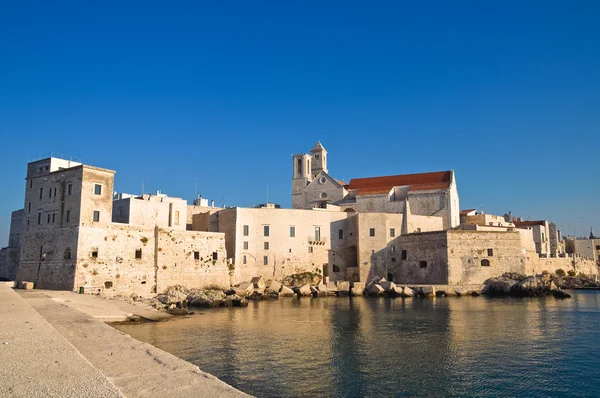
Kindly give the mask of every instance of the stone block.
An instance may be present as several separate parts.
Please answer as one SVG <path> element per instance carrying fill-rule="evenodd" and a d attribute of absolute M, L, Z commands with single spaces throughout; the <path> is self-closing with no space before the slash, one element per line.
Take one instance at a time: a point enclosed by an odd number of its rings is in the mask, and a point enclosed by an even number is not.
<path fill-rule="evenodd" d="M 278 292 L 281 290 L 282 286 L 282 285 L 279 281 L 273 280 L 271 280 L 267 288 L 267 291 L 270 292 Z"/>
<path fill-rule="evenodd" d="M 365 288 L 365 284 L 362 282 L 354 282 L 352 287 L 350 291 L 352 296 L 362 296 L 364 293 Z M 338 287 L 339 289 L 339 284 Z"/>
<path fill-rule="evenodd" d="M 251 280 L 252 285 L 253 284 L 255 289 L 264 289 L 266 286 L 266 284 L 264 280 L 261 276 L 257 277 L 253 277 Z"/>
<path fill-rule="evenodd" d="M 459 297 L 463 296 L 467 294 L 467 290 L 461 286 L 457 286 L 453 288 L 455 294 Z"/>
<path fill-rule="evenodd" d="M 294 292 L 291 288 L 284 286 L 282 286 L 279 293 L 281 297 L 293 297 L 295 293 Z"/>
<path fill-rule="evenodd" d="M 311 286 L 308 284 L 306 284 L 298 288 L 298 294 L 304 296 L 310 296 L 312 292 L 311 290 Z"/>
<path fill-rule="evenodd" d="M 431 286 L 423 286 L 421 289 L 421 293 L 422 293 L 424 297 L 435 297 L 436 295 L 436 291 L 435 287 L 430 285 Z"/>
<path fill-rule="evenodd" d="M 389 291 L 396 287 L 396 285 L 392 282 L 388 281 L 384 281 L 386 282 L 381 282 L 380 285 L 384 290 L 387 293 L 391 292 Z"/>
<path fill-rule="evenodd" d="M 334 282 L 328 282 L 327 285 L 327 292 L 331 294 L 334 294 L 338 292 L 338 288 Z"/>
<path fill-rule="evenodd" d="M 326 285 L 322 283 L 318 285 L 317 286 L 317 290 L 320 292 L 327 293 L 328 290 L 327 285 Z"/>
<path fill-rule="evenodd" d="M 413 297 L 416 295 L 414 290 L 413 290 L 407 286 L 402 288 L 402 294 L 401 292 L 402 297 L 406 298 L 409 297 Z"/>
<path fill-rule="evenodd" d="M 344 295 L 346 296 L 350 294 L 350 283 L 347 281 L 338 281 L 337 284 L 337 288 L 338 292 L 340 295 Z"/>
<path fill-rule="evenodd" d="M 22 281 L 21 283 L 20 281 L 21 289 L 28 290 L 33 290 L 34 286 L 34 283 L 32 282 L 26 281 Z"/>
<path fill-rule="evenodd" d="M 254 291 L 254 284 L 251 282 L 243 282 L 238 286 L 233 288 L 233 289 L 238 296 L 243 297 L 247 296 L 253 293 Z"/>
<path fill-rule="evenodd" d="M 372 284 L 370 288 L 368 290 L 369 295 L 376 296 L 377 296 L 384 293 L 384 289 L 381 285 L 377 284 Z"/>

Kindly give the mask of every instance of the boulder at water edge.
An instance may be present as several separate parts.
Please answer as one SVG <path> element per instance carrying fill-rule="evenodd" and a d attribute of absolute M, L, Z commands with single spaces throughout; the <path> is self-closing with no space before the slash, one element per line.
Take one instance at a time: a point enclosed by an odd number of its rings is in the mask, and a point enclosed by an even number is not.
<path fill-rule="evenodd" d="M 293 297 L 295 293 L 294 292 L 292 289 L 286 286 L 282 286 L 280 291 L 279 293 L 280 297 Z"/>
<path fill-rule="evenodd" d="M 337 286 L 338 292 L 341 296 L 342 295 L 346 296 L 350 294 L 350 283 L 347 281 L 338 281 Z"/>

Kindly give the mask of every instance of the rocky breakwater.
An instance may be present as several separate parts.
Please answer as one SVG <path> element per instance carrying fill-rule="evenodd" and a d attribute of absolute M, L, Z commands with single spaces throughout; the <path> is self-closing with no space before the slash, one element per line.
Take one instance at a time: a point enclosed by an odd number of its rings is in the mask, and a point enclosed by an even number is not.
<path fill-rule="evenodd" d="M 556 298 L 570 298 L 570 295 L 562 290 L 561 286 L 564 286 L 562 278 L 554 274 L 545 273 L 540 275 L 531 276 L 515 273 L 504 273 L 502 276 L 488 279 L 484 283 L 483 294 L 489 296 L 535 297 L 546 296 L 552 295 Z"/>
<path fill-rule="evenodd" d="M 238 295 L 229 289 L 224 289 L 217 287 L 212 287 L 204 289 L 190 289 L 180 285 L 168 287 L 163 293 L 156 296 L 152 304 L 154 308 L 164 310 L 173 315 L 187 315 L 192 313 L 189 307 L 202 307 L 206 308 L 227 307 L 244 307 L 248 305 L 248 301 L 243 297 Z"/>
<path fill-rule="evenodd" d="M 364 288 L 364 294 L 368 296 L 387 296 L 393 298 L 400 297 L 404 298 L 417 297 L 441 297 L 454 296 L 458 297 L 470 295 L 475 296 L 479 295 L 478 290 L 470 290 L 461 286 L 436 286 L 432 285 L 420 286 L 404 286 L 398 285 L 391 281 L 389 281 L 385 278 L 375 275 Z M 359 283 L 354 283 L 355 286 Z M 356 287 L 352 289 L 357 290 Z"/>

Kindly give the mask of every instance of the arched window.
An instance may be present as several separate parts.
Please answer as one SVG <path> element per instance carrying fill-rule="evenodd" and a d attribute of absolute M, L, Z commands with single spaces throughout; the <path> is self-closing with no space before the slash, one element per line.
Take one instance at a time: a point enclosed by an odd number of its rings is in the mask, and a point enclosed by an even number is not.
<path fill-rule="evenodd" d="M 481 260 L 481 266 L 487 266 L 489 267 L 490 265 L 490 261 L 488 259 L 485 259 Z"/>

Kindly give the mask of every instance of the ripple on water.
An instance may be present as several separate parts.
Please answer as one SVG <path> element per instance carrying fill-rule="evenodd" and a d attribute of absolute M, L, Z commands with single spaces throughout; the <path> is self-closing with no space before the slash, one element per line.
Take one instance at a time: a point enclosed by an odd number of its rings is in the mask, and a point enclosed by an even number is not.
<path fill-rule="evenodd" d="M 600 349 L 597 343 L 597 332 L 600 328 L 600 292 L 575 292 L 571 300 L 532 299 L 443 298 L 439 299 L 331 298 L 254 302 L 246 309 L 203 310 L 197 315 L 164 323 L 116 326 L 122 331 L 194 363 L 204 370 L 244 391 L 257 396 L 462 396 L 596 396 L 596 374 L 600 364 Z"/>

